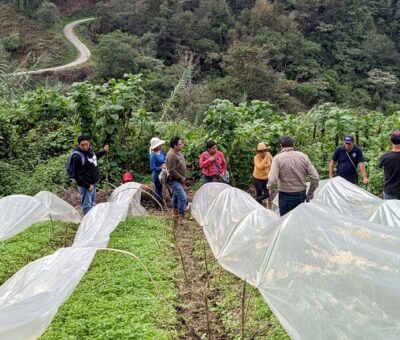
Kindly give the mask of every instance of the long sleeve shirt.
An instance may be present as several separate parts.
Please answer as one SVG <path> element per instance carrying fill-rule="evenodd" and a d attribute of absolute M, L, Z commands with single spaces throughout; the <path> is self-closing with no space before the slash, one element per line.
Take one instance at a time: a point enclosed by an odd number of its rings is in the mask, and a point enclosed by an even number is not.
<path fill-rule="evenodd" d="M 73 163 L 75 178 L 78 186 L 84 187 L 88 189 L 91 185 L 96 183 L 100 178 L 100 174 L 97 159 L 100 158 L 106 154 L 106 151 L 103 150 L 99 152 L 95 153 L 91 148 L 86 152 L 82 151 L 79 147 L 74 150 L 81 152 L 84 156 L 85 159 L 82 165 L 82 160 L 79 154 L 74 154 L 72 159 Z"/>
<path fill-rule="evenodd" d="M 281 152 L 273 158 L 267 188 L 273 190 L 277 185 L 280 192 L 301 192 L 306 190 L 306 177 L 309 177 L 311 182 L 308 194 L 312 194 L 318 186 L 319 180 L 319 176 L 315 168 L 308 157 L 308 156 L 301 152 L 296 151 L 292 148 L 283 148 Z"/>
<path fill-rule="evenodd" d="M 258 153 L 254 158 L 254 165 L 253 176 L 254 178 L 263 180 L 268 179 L 269 174 L 272 162 L 272 156 L 268 151 L 266 155 L 263 159 Z"/>
<path fill-rule="evenodd" d="M 199 166 L 201 170 L 203 175 L 208 176 L 218 176 L 225 173 L 227 168 L 227 164 L 224 155 L 221 151 L 217 151 L 215 155 L 216 159 L 213 161 L 210 160 L 211 156 L 209 152 L 205 151 L 200 155 L 199 162 Z"/>
<path fill-rule="evenodd" d="M 155 153 L 153 150 L 150 155 L 150 169 L 151 171 L 157 173 L 155 174 L 160 174 L 161 170 L 161 166 L 165 163 L 166 159 L 166 158 L 165 154 L 161 151 L 160 153 Z"/>
<path fill-rule="evenodd" d="M 167 169 L 169 172 L 169 179 L 172 180 L 184 181 L 186 176 L 186 171 L 187 171 L 185 158 L 181 152 L 176 152 L 172 149 L 170 149 L 166 157 L 166 165 Z"/>

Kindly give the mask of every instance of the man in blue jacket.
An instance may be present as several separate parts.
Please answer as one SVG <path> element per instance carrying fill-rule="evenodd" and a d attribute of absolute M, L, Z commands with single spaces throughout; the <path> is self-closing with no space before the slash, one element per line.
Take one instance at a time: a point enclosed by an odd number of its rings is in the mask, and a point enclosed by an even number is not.
<path fill-rule="evenodd" d="M 105 155 L 109 150 L 109 146 L 105 145 L 102 151 L 95 153 L 92 149 L 88 137 L 84 135 L 80 135 L 78 138 L 78 147 L 75 149 L 72 157 L 74 178 L 76 180 L 81 197 L 81 205 L 84 216 L 93 206 L 95 202 L 96 190 L 96 184 L 100 178 L 99 168 L 98 166 L 97 159 Z"/>
<path fill-rule="evenodd" d="M 362 175 L 362 181 L 364 185 L 368 185 L 368 178 L 364 163 L 364 159 L 362 151 L 359 147 L 354 144 L 354 137 L 349 135 L 344 137 L 344 145 L 337 147 L 333 155 L 329 165 L 329 177 L 332 179 L 335 165 L 337 161 L 336 175 L 342 177 L 352 183 L 357 185 L 358 179 L 358 166 Z"/>

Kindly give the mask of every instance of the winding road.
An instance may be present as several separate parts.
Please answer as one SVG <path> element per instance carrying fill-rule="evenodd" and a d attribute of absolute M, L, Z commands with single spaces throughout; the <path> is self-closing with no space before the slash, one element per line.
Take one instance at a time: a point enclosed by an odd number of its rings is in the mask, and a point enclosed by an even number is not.
<path fill-rule="evenodd" d="M 90 21 L 96 18 L 87 18 L 72 22 L 68 24 L 64 27 L 63 32 L 65 36 L 74 46 L 78 51 L 78 58 L 74 61 L 70 63 L 64 65 L 48 68 L 31 71 L 19 72 L 19 74 L 38 74 L 46 72 L 53 72 L 70 69 L 74 67 L 84 63 L 90 58 L 91 54 L 90 50 L 82 43 L 74 33 L 74 28 L 78 25 L 84 22 Z"/>

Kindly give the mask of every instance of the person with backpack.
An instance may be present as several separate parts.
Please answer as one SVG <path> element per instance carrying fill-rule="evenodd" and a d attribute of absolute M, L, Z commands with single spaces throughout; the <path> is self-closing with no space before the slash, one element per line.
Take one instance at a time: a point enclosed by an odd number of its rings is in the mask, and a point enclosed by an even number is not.
<path fill-rule="evenodd" d="M 332 178 L 336 161 L 337 163 L 336 176 L 339 176 L 356 185 L 358 181 L 358 172 L 357 168 L 358 166 L 362 175 L 362 181 L 364 185 L 368 185 L 368 178 L 364 163 L 364 159 L 362 149 L 355 145 L 353 136 L 347 135 L 344 139 L 344 145 L 337 147 L 335 151 L 332 156 L 329 166 L 329 177 Z"/>
<path fill-rule="evenodd" d="M 90 144 L 89 139 L 86 135 L 80 135 L 78 138 L 78 147 L 75 148 L 73 153 L 68 160 L 67 167 L 67 172 L 70 178 L 74 178 L 78 186 L 78 189 L 81 195 L 81 205 L 84 216 L 86 215 L 93 206 L 95 202 L 96 190 L 96 184 L 100 177 L 99 169 L 97 159 L 109 152 L 109 145 L 105 145 L 103 149 L 95 154 Z"/>
<path fill-rule="evenodd" d="M 199 158 L 199 166 L 202 172 L 202 179 L 204 184 L 211 182 L 227 182 L 224 178 L 227 171 L 227 163 L 224 156 L 222 152 L 218 150 L 218 146 L 216 142 L 209 140 L 206 144 L 206 148 L 207 150 L 202 153 Z"/>

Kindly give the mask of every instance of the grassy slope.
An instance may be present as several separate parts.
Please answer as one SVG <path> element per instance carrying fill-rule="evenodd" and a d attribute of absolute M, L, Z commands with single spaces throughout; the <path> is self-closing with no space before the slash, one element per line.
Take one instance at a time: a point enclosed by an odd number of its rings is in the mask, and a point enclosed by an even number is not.
<path fill-rule="evenodd" d="M 143 217 L 129 219 L 120 225 L 112 235 L 109 247 L 127 250 L 140 257 L 147 267 L 166 299 L 163 311 L 150 280 L 138 263 L 130 257 L 122 254 L 106 252 L 98 252 L 88 272 L 66 304 L 63 305 L 42 339 L 165 339 L 178 337 L 173 328 L 177 322 L 174 306 L 176 295 L 175 287 L 171 278 L 176 268 L 170 243 L 160 241 L 164 232 L 160 219 Z M 165 264 L 167 270 L 162 270 Z M 168 331 L 168 325 L 172 330 Z"/>
<path fill-rule="evenodd" d="M 35 224 L 19 234 L 6 241 L 0 242 L 0 285 L 15 273 L 24 266 L 29 263 L 44 256 L 49 255 L 59 248 L 72 243 L 77 227 L 76 225 L 70 223 L 58 222 L 40 222 Z"/>

